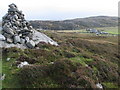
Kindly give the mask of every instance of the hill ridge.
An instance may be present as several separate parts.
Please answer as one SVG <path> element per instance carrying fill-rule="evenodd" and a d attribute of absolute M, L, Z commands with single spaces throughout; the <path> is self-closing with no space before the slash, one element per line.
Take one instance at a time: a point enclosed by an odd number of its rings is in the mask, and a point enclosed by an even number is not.
<path fill-rule="evenodd" d="M 73 30 L 87 28 L 103 27 L 114 27 L 118 25 L 118 17 L 104 16 L 93 16 L 91 17 L 81 18 L 71 19 L 59 21 L 54 21 L 50 20 L 46 21 L 40 20 L 34 20 L 30 21 L 33 27 L 37 29 L 43 29 L 47 30 L 45 29 L 52 30 Z"/>

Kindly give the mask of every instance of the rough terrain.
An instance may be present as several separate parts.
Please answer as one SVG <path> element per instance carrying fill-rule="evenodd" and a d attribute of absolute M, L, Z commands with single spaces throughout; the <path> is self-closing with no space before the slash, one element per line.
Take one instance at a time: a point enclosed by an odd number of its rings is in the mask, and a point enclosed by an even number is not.
<path fill-rule="evenodd" d="M 71 33 L 63 33 L 48 31 L 42 31 L 42 33 L 44 33 L 54 40 L 58 42 L 59 46 L 54 46 L 49 44 L 41 43 L 38 44 L 39 49 L 26 49 L 22 50 L 17 48 L 9 48 L 7 49 L 3 48 L 3 73 L 7 75 L 6 76 L 5 80 L 3 80 L 3 88 L 8 88 L 6 87 L 13 88 L 64 88 L 62 87 L 71 88 L 105 88 L 103 89 L 110 88 L 118 88 L 119 86 L 118 79 L 119 75 L 118 64 L 120 63 L 119 58 L 120 57 L 118 53 L 118 37 L 116 36 L 98 36 L 89 34 Z M 25 61 L 29 63 L 29 65 L 24 66 L 21 68 L 16 67 L 22 62 L 26 62 Z"/>

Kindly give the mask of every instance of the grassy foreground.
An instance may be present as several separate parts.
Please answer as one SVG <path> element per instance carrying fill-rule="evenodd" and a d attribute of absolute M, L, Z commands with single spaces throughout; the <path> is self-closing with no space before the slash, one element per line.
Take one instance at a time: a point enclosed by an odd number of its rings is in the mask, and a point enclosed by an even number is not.
<path fill-rule="evenodd" d="M 46 34 L 54 40 L 58 42 L 59 46 L 53 46 L 49 44 L 41 43 L 38 44 L 39 49 L 27 49 L 23 50 L 16 48 L 11 48 L 7 49 L 3 48 L 3 73 L 7 75 L 6 76 L 5 80 L 3 80 L 3 88 L 64 88 L 97 88 L 96 85 L 98 83 L 102 84 L 103 88 L 118 88 L 118 78 L 119 76 L 118 63 L 120 63 L 119 59 L 118 50 L 118 37 L 116 36 L 98 36 L 89 34 L 71 33 L 73 32 L 63 33 L 47 31 L 42 32 Z M 29 66 L 25 66 L 22 68 L 17 68 L 18 63 L 25 61 L 26 61 L 30 64 Z M 6 61 L 8 57 L 9 59 L 10 57 L 10 61 Z"/>

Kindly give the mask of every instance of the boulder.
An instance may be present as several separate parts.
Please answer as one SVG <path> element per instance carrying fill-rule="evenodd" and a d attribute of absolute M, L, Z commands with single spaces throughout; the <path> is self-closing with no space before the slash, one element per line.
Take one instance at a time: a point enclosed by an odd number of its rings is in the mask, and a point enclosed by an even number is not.
<path fill-rule="evenodd" d="M 21 44 L 24 44 L 25 43 L 25 39 L 21 38 L 20 41 Z"/>
<path fill-rule="evenodd" d="M 18 16 L 16 14 L 12 17 L 16 20 L 18 20 Z"/>
<path fill-rule="evenodd" d="M 7 38 L 11 38 L 13 36 L 7 33 L 3 33 L 3 35 Z"/>
<path fill-rule="evenodd" d="M 0 76 L 0 80 L 4 80 L 6 75 L 7 74 L 2 74 L 4 75 Z"/>
<path fill-rule="evenodd" d="M 25 44 L 30 48 L 34 48 L 35 46 L 35 42 L 32 40 L 31 40 Z"/>
<path fill-rule="evenodd" d="M 103 89 L 103 86 L 99 83 L 96 84 L 97 88 Z"/>
<path fill-rule="evenodd" d="M 10 58 L 7 58 L 6 61 L 10 61 Z"/>
<path fill-rule="evenodd" d="M 14 43 L 17 44 L 15 43 L 20 43 L 20 41 L 21 41 L 19 36 L 14 36 Z"/>
<path fill-rule="evenodd" d="M 7 33 L 13 35 L 14 35 L 14 33 L 13 29 L 10 28 L 5 26 L 4 28 L 3 26 L 3 30 Z"/>
<path fill-rule="evenodd" d="M 9 38 L 6 38 L 6 42 L 9 43 L 13 43 L 13 39 Z"/>
<path fill-rule="evenodd" d="M 4 41 L 5 39 L 5 38 L 1 33 L 0 35 L 0 41 Z"/>
<path fill-rule="evenodd" d="M 30 64 L 26 61 L 22 62 L 16 67 L 21 68 L 26 65 L 28 65 Z"/>
<path fill-rule="evenodd" d="M 28 42 L 30 41 L 29 37 L 25 37 L 25 41 Z"/>

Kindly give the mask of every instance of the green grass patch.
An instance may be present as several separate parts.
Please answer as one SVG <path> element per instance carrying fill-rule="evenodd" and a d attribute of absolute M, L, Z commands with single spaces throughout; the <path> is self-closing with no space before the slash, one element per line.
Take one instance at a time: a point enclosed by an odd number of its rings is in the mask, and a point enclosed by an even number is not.
<path fill-rule="evenodd" d="M 84 29 L 79 29 L 81 30 L 59 30 L 56 32 L 61 32 L 68 33 L 72 33 L 77 32 L 81 33 L 88 32 Z"/>
<path fill-rule="evenodd" d="M 49 77 L 46 78 L 39 78 L 40 82 L 36 83 L 33 84 L 33 87 L 42 88 L 59 88 L 61 86 L 59 85 L 53 80 Z"/>
<path fill-rule="evenodd" d="M 88 63 L 93 61 L 93 59 L 90 59 L 82 57 L 73 57 L 75 58 L 70 58 L 71 61 L 82 64 L 82 65 L 86 66 L 87 64 Z"/>
<path fill-rule="evenodd" d="M 113 83 L 108 82 L 104 82 L 103 85 L 107 88 L 118 88 L 118 85 L 117 85 Z"/>
<path fill-rule="evenodd" d="M 2 73 L 2 60 L 0 60 L 0 73 Z"/>
<path fill-rule="evenodd" d="M 10 59 L 10 61 L 6 61 L 6 59 L 3 59 L 3 66 L 2 66 L 3 68 L 2 72 L 4 72 L 2 73 L 6 75 L 4 80 L 3 81 L 3 88 L 20 88 L 18 81 L 18 79 L 15 73 L 19 70 L 18 69 L 16 66 L 16 68 L 11 66 L 11 65 L 15 60 L 14 59 Z"/>
<path fill-rule="evenodd" d="M 111 34 L 120 34 L 118 31 L 118 27 L 99 27 L 101 28 L 97 28 L 95 29 L 99 30 L 110 33 Z M 82 29 L 78 30 L 59 30 L 56 32 L 63 33 L 87 33 L 86 29 Z"/>
<path fill-rule="evenodd" d="M 118 31 L 118 27 L 104 27 L 100 28 L 96 28 L 96 29 L 101 30 L 105 32 L 107 32 L 111 34 L 120 34 Z"/>

